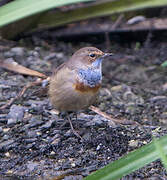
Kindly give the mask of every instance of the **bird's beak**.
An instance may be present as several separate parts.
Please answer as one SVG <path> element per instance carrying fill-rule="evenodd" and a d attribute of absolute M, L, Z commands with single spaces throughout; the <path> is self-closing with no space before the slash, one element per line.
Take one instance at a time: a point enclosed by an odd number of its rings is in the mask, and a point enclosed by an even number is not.
<path fill-rule="evenodd" d="M 113 53 L 104 53 L 104 55 L 102 55 L 102 58 L 104 58 L 109 56 L 113 56 Z"/>

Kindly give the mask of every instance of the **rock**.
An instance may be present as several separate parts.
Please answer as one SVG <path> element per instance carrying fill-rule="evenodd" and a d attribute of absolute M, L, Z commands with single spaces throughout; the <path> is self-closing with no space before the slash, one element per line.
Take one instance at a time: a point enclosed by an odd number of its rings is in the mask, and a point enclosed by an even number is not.
<path fill-rule="evenodd" d="M 44 58 L 44 60 L 48 61 L 49 60 L 57 58 L 61 59 L 62 57 L 63 59 L 63 53 L 50 53 L 49 55 Z"/>
<path fill-rule="evenodd" d="M 14 52 L 10 51 L 8 51 L 4 53 L 4 57 L 7 58 L 14 57 Z"/>
<path fill-rule="evenodd" d="M 51 120 L 47 122 L 43 125 L 41 127 L 42 130 L 50 129 L 52 126 L 56 121 L 55 120 Z"/>
<path fill-rule="evenodd" d="M 45 105 L 48 103 L 46 100 L 42 101 L 30 100 L 26 102 L 26 105 L 30 105 L 31 106 L 31 110 L 36 111 L 34 112 L 42 113 Z"/>
<path fill-rule="evenodd" d="M 28 131 L 27 134 L 28 137 L 31 138 L 36 138 L 38 136 L 36 132 L 32 130 L 33 131 Z"/>
<path fill-rule="evenodd" d="M 85 124 L 85 126 L 90 126 L 99 125 L 99 126 L 103 124 L 104 122 L 109 121 L 107 119 L 97 114 L 98 115 L 95 115 L 93 119 L 89 121 L 88 120 Z"/>
<path fill-rule="evenodd" d="M 154 103 L 158 101 L 167 101 L 167 96 L 155 96 L 149 99 L 150 101 L 150 102 Z"/>
<path fill-rule="evenodd" d="M 28 161 L 27 166 L 27 167 L 30 172 L 34 170 L 38 167 L 38 163 L 32 161 Z"/>
<path fill-rule="evenodd" d="M 5 150 L 5 148 L 14 143 L 14 140 L 6 140 L 8 141 L 1 142 L 0 145 L 0 151 Z"/>
<path fill-rule="evenodd" d="M 2 127 L 0 127 L 0 133 L 4 132 L 3 131 Z"/>
<path fill-rule="evenodd" d="M 11 49 L 11 53 L 15 54 L 13 55 L 16 56 L 24 56 L 26 51 L 25 50 L 24 48 L 20 47 L 15 47 Z"/>
<path fill-rule="evenodd" d="M 22 120 L 24 116 L 25 108 L 21 106 L 16 105 L 12 105 L 10 109 L 10 112 L 8 114 L 8 122 L 7 123 L 8 125 L 17 123 L 18 122 L 22 121 Z"/>
<path fill-rule="evenodd" d="M 37 138 L 28 138 L 30 139 L 25 139 L 25 143 L 29 144 L 33 143 L 37 141 Z"/>
<path fill-rule="evenodd" d="M 39 57 L 39 53 L 37 51 L 31 50 L 33 51 L 29 51 L 28 54 L 30 56 L 37 57 L 38 58 Z"/>
<path fill-rule="evenodd" d="M 35 117 L 32 117 L 29 122 L 29 128 L 31 128 L 39 126 L 44 123 L 41 119 L 38 118 L 39 116 Z"/>
<path fill-rule="evenodd" d="M 7 125 L 8 123 L 8 125 L 17 123 L 18 122 L 22 121 L 22 120 L 24 116 L 25 108 L 21 106 L 16 105 L 12 105 L 10 109 L 10 112 L 9 112 L 7 117 L 8 119 Z"/>
<path fill-rule="evenodd" d="M 8 125 L 15 124 L 17 123 L 17 119 L 10 119 L 12 118 L 8 119 L 7 123 Z"/>

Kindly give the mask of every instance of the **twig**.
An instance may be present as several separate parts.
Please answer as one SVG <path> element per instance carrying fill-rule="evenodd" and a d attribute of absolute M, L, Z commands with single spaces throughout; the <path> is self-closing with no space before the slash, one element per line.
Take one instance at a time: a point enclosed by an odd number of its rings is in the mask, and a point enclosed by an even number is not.
<path fill-rule="evenodd" d="M 0 67 L 5 69 L 10 70 L 14 72 L 15 72 L 26 75 L 34 76 L 42 78 L 46 78 L 48 77 L 44 74 L 34 70 L 32 70 L 23 66 L 18 64 L 19 63 L 14 62 L 8 63 L 10 62 L 5 62 L 4 60 L 0 60 Z"/>
<path fill-rule="evenodd" d="M 122 13 L 117 19 L 113 25 L 112 25 L 111 29 L 114 30 L 121 24 L 122 20 L 124 17 L 124 15 Z"/>
<path fill-rule="evenodd" d="M 112 125 L 115 125 L 115 123 L 126 125 L 134 125 L 134 124 L 138 125 L 138 123 L 133 121 L 128 120 L 120 118 L 120 119 L 113 118 L 112 116 L 104 112 L 103 112 L 98 108 L 94 106 L 90 106 L 89 109 L 102 116 L 107 119 L 109 119 Z"/>

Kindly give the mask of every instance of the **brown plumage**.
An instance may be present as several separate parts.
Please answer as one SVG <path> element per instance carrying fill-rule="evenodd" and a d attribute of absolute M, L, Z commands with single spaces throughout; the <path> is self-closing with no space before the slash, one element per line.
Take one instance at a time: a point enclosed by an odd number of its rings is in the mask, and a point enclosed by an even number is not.
<path fill-rule="evenodd" d="M 101 80 L 97 79 L 99 78 L 99 74 L 101 70 L 100 66 L 99 65 L 99 69 L 96 70 L 92 63 L 96 61 L 97 59 L 102 58 L 107 55 L 98 49 L 94 47 L 86 47 L 81 49 L 74 53 L 72 57 L 66 62 L 58 67 L 53 74 L 51 78 L 49 89 L 49 94 L 50 100 L 54 108 L 55 108 L 60 111 L 76 111 L 88 108 L 91 105 L 95 102 L 100 88 L 101 86 Z M 91 70 L 95 72 L 93 74 Z M 99 63 L 95 63 L 95 65 L 98 64 Z M 78 72 L 82 71 L 80 74 Z M 96 76 L 96 72 L 97 70 L 97 74 Z"/>

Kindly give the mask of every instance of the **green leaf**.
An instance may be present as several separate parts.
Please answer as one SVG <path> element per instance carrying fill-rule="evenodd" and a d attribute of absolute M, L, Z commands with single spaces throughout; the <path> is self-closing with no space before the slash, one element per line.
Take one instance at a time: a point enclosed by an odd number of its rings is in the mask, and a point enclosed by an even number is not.
<path fill-rule="evenodd" d="M 120 159 L 111 163 L 103 168 L 91 174 L 85 178 L 83 179 L 86 180 L 116 180 L 140 168 L 145 166 L 145 165 L 150 163 L 160 158 L 159 151 L 156 150 L 154 142 L 152 142 L 136 150 L 131 152 Z M 164 153 L 167 154 L 167 135 L 165 136 L 156 141 L 161 144 L 162 148 Z"/>
<path fill-rule="evenodd" d="M 167 67 L 167 61 L 166 61 L 162 63 L 161 66 L 163 67 Z"/>
<path fill-rule="evenodd" d="M 91 18 L 103 16 L 112 15 L 112 14 L 126 12 L 135 10 L 147 8 L 151 8 L 161 6 L 167 5 L 167 1 L 165 0 L 114 0 L 116 1 L 111 0 L 110 2 L 104 2 L 86 7 L 80 8 L 75 10 L 64 12 L 56 12 L 58 13 L 49 12 L 39 20 L 39 24 L 42 25 L 42 29 L 46 28 L 50 28 L 60 26 L 68 23 L 72 23 L 72 22 L 86 19 Z M 38 29 L 34 29 L 35 31 Z"/>
<path fill-rule="evenodd" d="M 62 6 L 67 5 L 73 3 L 83 2 L 86 1 L 91 1 L 89 0 L 51 0 L 16 0 L 14 1 L 9 3 L 1 7 L 0 8 L 0 27 L 1 27 L 8 24 L 18 20 L 22 19 L 31 15 L 45 11 L 46 11 L 53 8 Z"/>
<path fill-rule="evenodd" d="M 60 26 L 77 21 L 86 19 L 91 18 L 110 15 L 117 13 L 132 11 L 140 9 L 158 7 L 167 5 L 167 0 L 112 0 L 98 1 L 92 5 L 84 7 L 71 10 L 64 12 L 60 11 L 54 12 L 56 11 L 47 11 L 47 10 L 69 4 L 79 2 L 92 1 L 90 0 L 39 0 L 41 1 L 35 0 L 16 0 L 1 7 L 0 8 L 0 27 L 4 27 L 0 29 L 1 35 L 4 38 L 12 38 L 22 32 L 31 32 Z"/>
<path fill-rule="evenodd" d="M 164 151 L 161 143 L 155 138 L 153 138 L 153 141 L 155 145 L 156 149 L 157 150 L 161 160 L 163 164 L 167 171 L 167 158 Z"/>

